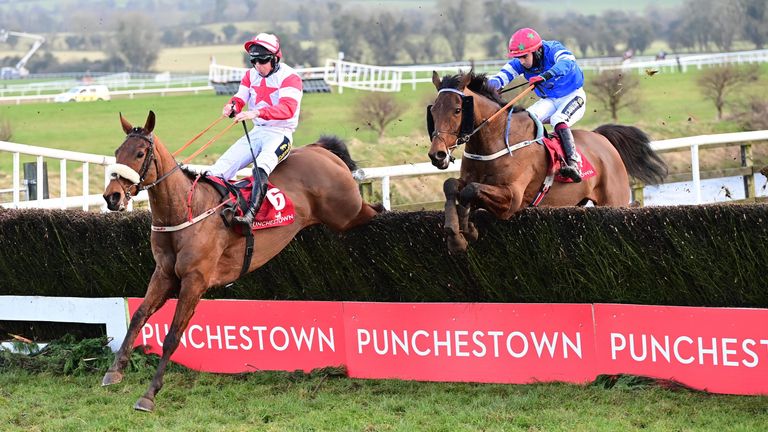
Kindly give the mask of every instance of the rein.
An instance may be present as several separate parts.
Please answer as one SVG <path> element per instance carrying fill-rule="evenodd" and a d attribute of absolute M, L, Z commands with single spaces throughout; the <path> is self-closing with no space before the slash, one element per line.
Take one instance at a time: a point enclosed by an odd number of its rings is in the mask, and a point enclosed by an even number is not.
<path fill-rule="evenodd" d="M 510 107 L 521 99 L 536 86 L 530 85 L 492 115 L 477 126 L 468 134 L 459 132 L 458 134 L 453 132 L 441 131 L 435 131 L 432 135 L 432 139 L 437 138 L 440 133 L 453 135 L 457 138 L 454 144 L 446 149 L 452 161 L 453 159 L 450 153 L 458 147 L 467 143 L 472 136 Z M 485 156 L 468 153 L 464 152 L 464 156 L 474 160 L 491 160 L 509 152 L 510 155 L 517 147 L 520 143 L 510 147 L 507 141 L 507 148 L 490 156 L 499 155 L 489 159 Z M 462 91 L 454 88 L 443 88 L 438 91 L 438 94 L 446 92 L 454 93 L 460 96 L 462 100 L 462 110 L 464 109 L 463 105 L 467 97 Z"/>

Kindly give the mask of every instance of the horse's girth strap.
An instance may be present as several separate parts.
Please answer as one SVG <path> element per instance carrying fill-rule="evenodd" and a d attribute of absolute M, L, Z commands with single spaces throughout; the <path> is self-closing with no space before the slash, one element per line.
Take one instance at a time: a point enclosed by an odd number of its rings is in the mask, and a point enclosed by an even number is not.
<path fill-rule="evenodd" d="M 172 232 L 181 230 L 187 227 L 195 224 L 215 213 L 218 209 L 234 200 L 230 199 L 224 201 L 215 207 L 209 209 L 204 212 L 196 217 L 189 220 L 181 224 L 173 226 L 160 226 L 152 225 L 150 230 L 157 232 Z"/>

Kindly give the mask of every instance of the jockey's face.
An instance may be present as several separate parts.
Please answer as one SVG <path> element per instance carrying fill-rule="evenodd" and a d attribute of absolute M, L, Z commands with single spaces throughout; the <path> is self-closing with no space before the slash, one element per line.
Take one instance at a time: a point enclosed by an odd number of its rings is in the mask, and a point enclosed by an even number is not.
<path fill-rule="evenodd" d="M 262 76 L 266 76 L 272 71 L 272 67 L 271 62 L 268 62 L 264 64 L 258 63 L 259 62 L 254 62 L 254 66 L 259 74 Z"/>
<path fill-rule="evenodd" d="M 258 46 L 250 52 L 250 62 L 261 76 L 265 76 L 269 75 L 272 70 L 272 63 L 276 60 L 275 55 L 268 52 L 262 48 Z M 260 48 L 263 51 L 259 52 Z"/>
<path fill-rule="evenodd" d="M 528 53 L 524 55 L 519 57 L 516 57 L 520 62 L 522 66 L 526 69 L 530 69 L 533 65 L 533 55 L 532 53 Z"/>

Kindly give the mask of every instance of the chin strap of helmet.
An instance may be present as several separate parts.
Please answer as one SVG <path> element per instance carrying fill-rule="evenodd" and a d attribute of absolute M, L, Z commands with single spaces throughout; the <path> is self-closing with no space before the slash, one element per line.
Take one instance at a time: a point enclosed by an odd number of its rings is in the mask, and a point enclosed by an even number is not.
<path fill-rule="evenodd" d="M 543 53 L 543 44 L 542 46 L 537 49 L 537 50 L 533 52 L 533 62 L 532 69 L 539 67 L 542 63 Z"/>

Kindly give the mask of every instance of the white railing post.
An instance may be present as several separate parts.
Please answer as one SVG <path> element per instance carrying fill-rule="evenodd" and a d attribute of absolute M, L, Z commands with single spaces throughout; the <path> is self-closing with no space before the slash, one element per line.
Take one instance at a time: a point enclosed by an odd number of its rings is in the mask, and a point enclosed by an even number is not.
<path fill-rule="evenodd" d="M 36 192 L 36 200 L 39 206 L 42 201 L 44 197 L 44 192 L 43 188 L 44 188 L 43 156 L 38 156 L 36 159 L 36 169 L 37 167 L 36 178 L 37 185 Z"/>
<path fill-rule="evenodd" d="M 82 187 L 83 195 L 83 200 L 82 209 L 86 211 L 89 209 L 88 201 L 89 191 L 89 163 L 84 161 L 83 166 L 83 189 Z"/>
<path fill-rule="evenodd" d="M 386 210 L 391 210 L 390 189 L 390 176 L 385 176 L 381 178 L 382 190 L 382 204 Z"/>
<path fill-rule="evenodd" d="M 699 158 L 699 148 L 698 144 L 691 144 L 691 166 L 692 174 L 693 186 L 695 190 L 696 204 L 701 204 L 702 200 L 701 185 L 700 175 Z"/>
<path fill-rule="evenodd" d="M 67 190 L 66 165 L 67 159 L 60 159 L 60 188 L 61 208 L 66 210 L 65 199 L 67 195 Z"/>
<path fill-rule="evenodd" d="M 13 156 L 13 178 L 12 182 L 13 194 L 13 203 L 14 207 L 18 207 L 20 200 L 20 153 L 14 151 Z"/>

